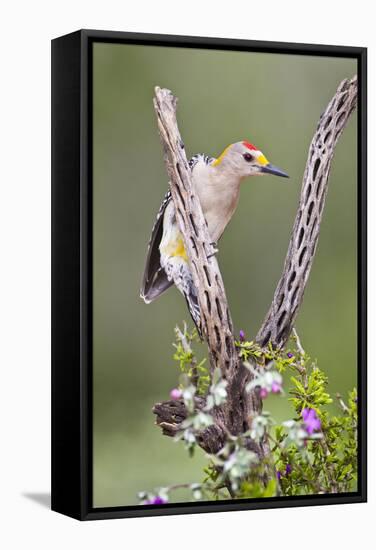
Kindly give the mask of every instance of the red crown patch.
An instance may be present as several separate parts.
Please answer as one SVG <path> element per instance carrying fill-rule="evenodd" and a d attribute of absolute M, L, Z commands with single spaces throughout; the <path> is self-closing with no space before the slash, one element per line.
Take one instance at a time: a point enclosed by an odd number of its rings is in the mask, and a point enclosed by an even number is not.
<path fill-rule="evenodd" d="M 247 141 L 243 141 L 243 145 L 249 149 L 252 150 L 257 150 L 257 149 L 254 145 Z"/>

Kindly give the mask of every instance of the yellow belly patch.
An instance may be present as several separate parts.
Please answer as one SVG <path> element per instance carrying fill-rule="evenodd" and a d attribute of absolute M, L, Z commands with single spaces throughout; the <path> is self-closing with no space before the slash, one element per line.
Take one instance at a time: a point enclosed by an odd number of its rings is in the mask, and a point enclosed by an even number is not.
<path fill-rule="evenodd" d="M 175 241 L 169 243 L 166 247 L 164 247 L 163 251 L 166 255 L 174 257 L 180 257 L 186 261 L 188 260 L 187 254 L 184 245 L 182 237 L 181 236 L 174 240 Z"/>

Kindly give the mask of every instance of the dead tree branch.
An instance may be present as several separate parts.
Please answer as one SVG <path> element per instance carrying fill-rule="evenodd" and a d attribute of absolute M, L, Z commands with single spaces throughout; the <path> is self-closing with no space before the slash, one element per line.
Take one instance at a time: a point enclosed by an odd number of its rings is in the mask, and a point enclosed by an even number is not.
<path fill-rule="evenodd" d="M 356 106 L 357 100 L 357 76 L 349 80 L 347 79 L 341 82 L 334 96 L 320 118 L 317 128 L 310 145 L 301 191 L 299 204 L 281 277 L 277 285 L 269 311 L 257 335 L 256 340 L 263 347 L 270 341 L 275 348 L 282 348 L 288 339 L 301 304 L 310 273 L 319 238 L 320 228 L 328 187 L 329 175 L 336 144 L 343 131 L 348 120 Z"/>
<path fill-rule="evenodd" d="M 228 382 L 228 398 L 225 407 L 215 409 L 215 425 L 202 433 L 199 443 L 204 450 L 213 453 L 218 452 L 223 445 L 227 432 L 238 434 L 246 431 L 253 416 L 261 412 L 262 406 L 257 390 L 247 394 L 244 387 L 249 379 L 249 371 L 240 363 L 235 344 L 231 319 L 221 274 L 210 244 L 210 238 L 199 200 L 193 189 L 183 142 L 178 129 L 176 118 L 176 99 L 169 90 L 156 88 L 154 102 L 176 214 L 192 269 L 194 283 L 198 291 L 203 334 L 208 346 L 211 368 L 220 367 L 223 376 Z M 310 146 L 304 175 L 299 204 L 281 277 L 276 288 L 271 306 L 255 340 L 265 347 L 270 341 L 275 348 L 282 348 L 288 339 L 301 304 L 317 247 L 331 164 L 337 142 L 357 102 L 357 77 L 341 83 L 325 111 L 321 116 Z M 154 405 L 153 411 L 165 435 L 174 436 L 187 414 L 182 401 L 168 401 Z M 203 408 L 206 399 L 197 399 L 196 404 L 198 409 Z M 255 450 L 260 454 L 268 453 L 264 445 Z"/>
<path fill-rule="evenodd" d="M 155 90 L 154 106 L 157 115 L 159 131 L 164 150 L 164 154 L 176 216 L 191 266 L 194 283 L 197 289 L 201 315 L 201 328 L 208 347 L 211 369 L 219 367 L 223 377 L 228 383 L 228 397 L 226 405 L 215 410 L 217 444 L 215 446 L 217 451 L 222 447 L 226 432 L 240 433 L 247 429 L 249 417 L 261 408 L 256 393 L 251 400 L 244 390 L 248 373 L 247 369 L 240 363 L 234 340 L 231 317 L 228 306 L 223 281 L 213 249 L 207 226 L 199 200 L 194 191 L 183 142 L 178 129 L 176 118 L 176 99 L 169 90 L 157 88 Z M 203 444 L 206 449 L 205 441 L 208 437 L 204 437 Z"/>
<path fill-rule="evenodd" d="M 193 190 L 190 172 L 183 142 L 178 129 L 176 118 L 176 99 L 169 90 L 156 87 L 155 92 L 154 105 L 158 119 L 158 127 L 164 150 L 166 166 L 170 181 L 170 187 L 175 209 L 177 221 L 182 234 L 192 270 L 193 280 L 198 292 L 198 296 L 201 313 L 201 327 L 209 349 L 210 359 L 212 367 L 220 367 L 223 377 L 228 378 L 237 369 L 238 361 L 232 330 L 232 324 L 222 278 L 214 252 L 206 223 L 199 200 Z"/>

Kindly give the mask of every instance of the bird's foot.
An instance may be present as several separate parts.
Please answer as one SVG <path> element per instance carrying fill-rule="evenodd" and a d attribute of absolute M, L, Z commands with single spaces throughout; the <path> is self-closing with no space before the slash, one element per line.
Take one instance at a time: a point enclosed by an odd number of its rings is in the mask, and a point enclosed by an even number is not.
<path fill-rule="evenodd" d="M 207 256 L 208 260 L 209 259 L 217 254 L 219 251 L 218 247 L 217 242 L 211 242 L 210 244 L 212 248 L 212 252 L 208 255 Z"/>

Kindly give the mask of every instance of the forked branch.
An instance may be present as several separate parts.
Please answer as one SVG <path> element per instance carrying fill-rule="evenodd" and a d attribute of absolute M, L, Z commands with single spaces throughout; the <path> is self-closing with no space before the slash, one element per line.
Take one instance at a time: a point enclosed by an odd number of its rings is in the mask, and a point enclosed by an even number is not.
<path fill-rule="evenodd" d="M 238 434 L 248 429 L 253 416 L 260 413 L 262 408 L 261 401 L 256 390 L 250 393 L 245 392 L 245 386 L 249 378 L 249 372 L 240 362 L 236 348 L 231 319 L 221 274 L 210 243 L 210 238 L 201 206 L 193 188 L 184 146 L 176 121 L 176 99 L 169 90 L 156 88 L 154 102 L 176 214 L 192 269 L 194 283 L 198 291 L 202 331 L 208 346 L 211 368 L 219 367 L 228 384 L 228 396 L 226 406 L 215 411 L 215 425 L 203 433 L 200 439 L 201 448 L 213 453 L 221 449 L 227 432 Z M 342 82 L 321 117 L 309 149 L 297 213 L 282 273 L 267 315 L 256 337 L 257 342 L 264 348 L 270 341 L 274 348 L 282 348 L 288 339 L 302 301 L 317 247 L 332 161 L 336 144 L 357 102 L 357 76 Z M 157 416 L 157 421 L 166 435 L 174 435 L 187 414 L 183 403 L 170 401 L 154 405 L 153 411 Z M 206 402 L 202 399 L 197 401 L 196 408 L 202 408 Z M 261 446 L 256 452 L 264 455 L 267 449 Z"/>

